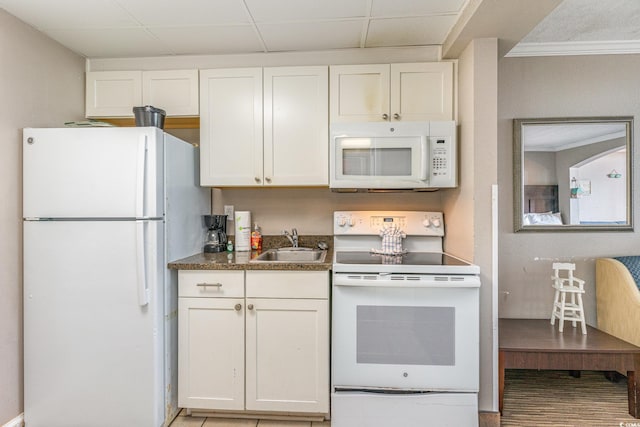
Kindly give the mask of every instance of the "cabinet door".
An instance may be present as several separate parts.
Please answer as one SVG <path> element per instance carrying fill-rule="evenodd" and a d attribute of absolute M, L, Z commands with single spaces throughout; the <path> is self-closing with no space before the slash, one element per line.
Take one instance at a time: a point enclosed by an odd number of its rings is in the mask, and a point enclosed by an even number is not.
<path fill-rule="evenodd" d="M 331 66 L 330 71 L 330 117 L 332 123 L 339 122 L 387 121 L 389 113 L 389 64 L 372 64 L 370 65 L 359 65 Z"/>
<path fill-rule="evenodd" d="M 262 87 L 262 68 L 257 68 L 203 70 L 200 74 L 200 132 L 201 186 L 249 186 L 262 185 L 263 173 L 263 149 L 262 120 L 263 114 Z"/>
<path fill-rule="evenodd" d="M 246 320 L 246 410 L 267 410 L 293 412 L 327 413 L 329 397 L 329 325 L 328 300 L 278 299 L 266 299 L 248 298 Z"/>
<path fill-rule="evenodd" d="M 303 186 L 328 185 L 328 69 L 325 65 L 316 67 L 280 67 L 264 69 L 264 177 L 265 185 Z"/>
<path fill-rule="evenodd" d="M 244 410 L 244 299 L 226 298 L 179 298 L 178 314 L 179 335 L 178 346 L 178 405 L 184 408 L 203 409 Z"/>
<path fill-rule="evenodd" d="M 167 116 L 198 116 L 199 112 L 198 97 L 198 70 L 168 70 L 166 71 L 144 71 L 142 74 L 142 103 L 145 105 L 151 105 L 166 111 Z"/>
<path fill-rule="evenodd" d="M 86 72 L 86 92 L 85 113 L 86 117 L 133 117 L 133 107 L 142 105 L 142 75 L 141 71 L 104 71 L 100 72 Z"/>
<path fill-rule="evenodd" d="M 391 120 L 413 121 L 448 120 L 453 120 L 453 62 L 435 62 L 433 63 L 398 64 L 391 64 L 391 84 L 390 107 Z"/>

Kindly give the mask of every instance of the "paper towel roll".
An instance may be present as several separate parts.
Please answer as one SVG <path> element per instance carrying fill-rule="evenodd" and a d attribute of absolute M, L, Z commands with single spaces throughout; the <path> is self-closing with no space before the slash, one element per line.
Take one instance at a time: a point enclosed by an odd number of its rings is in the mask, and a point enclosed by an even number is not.
<path fill-rule="evenodd" d="M 235 211 L 235 240 L 236 238 L 235 247 L 236 251 L 250 251 L 251 220 L 251 215 L 250 211 Z"/>

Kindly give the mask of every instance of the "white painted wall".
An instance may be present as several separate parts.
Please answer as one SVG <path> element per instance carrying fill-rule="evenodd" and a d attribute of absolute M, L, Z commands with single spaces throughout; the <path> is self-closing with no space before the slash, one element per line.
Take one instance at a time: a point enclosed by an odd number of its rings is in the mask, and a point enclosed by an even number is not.
<path fill-rule="evenodd" d="M 619 221 L 625 222 L 627 215 L 625 204 L 620 202 L 626 200 L 626 151 L 613 153 L 599 158 L 578 168 L 577 169 L 576 180 L 588 180 L 591 185 L 591 195 L 575 199 L 578 211 L 580 222 Z M 617 171 L 622 177 L 617 179 L 606 176 L 613 170 Z"/>
<path fill-rule="evenodd" d="M 638 219 L 640 196 L 635 193 L 634 212 L 635 232 L 513 232 L 513 160 L 512 118 L 599 116 L 636 116 L 633 134 L 639 136 L 640 124 L 637 118 L 640 113 L 638 69 L 640 71 L 640 55 L 597 55 L 592 56 L 543 57 L 533 58 L 502 58 L 499 63 L 498 179 L 500 187 L 500 246 L 499 250 L 500 318 L 546 318 L 550 315 L 553 296 L 550 285 L 551 263 L 556 260 L 577 262 L 576 275 L 586 280 L 585 310 L 587 323 L 596 326 L 595 287 L 595 258 L 600 257 L 640 254 Z M 632 154 L 636 167 L 640 165 L 639 150 L 635 148 Z M 640 174 L 635 174 L 632 188 L 638 188 Z"/>
<path fill-rule="evenodd" d="M 2 96 L 0 106 L 0 212 L 0 426 L 11 420 L 23 411 L 22 340 L 22 173 L 21 128 L 29 126 L 62 126 L 64 121 L 82 119 L 84 109 L 84 59 L 72 53 L 55 42 L 0 9 L 0 92 Z"/>
<path fill-rule="evenodd" d="M 261 67 L 311 65 L 389 63 L 423 62 L 433 62 L 441 59 L 441 49 L 437 46 L 421 47 L 387 48 L 346 49 L 327 51 L 301 52 L 284 52 L 217 55 L 197 55 L 136 58 L 95 58 L 87 60 L 87 71 L 94 71 L 195 69 L 249 67 Z"/>
<path fill-rule="evenodd" d="M 492 252 L 493 241 L 492 224 L 492 186 L 497 183 L 497 131 L 498 43 L 496 39 L 476 39 L 465 49 L 459 59 L 459 100 L 460 150 L 460 188 L 443 193 L 443 206 L 447 227 L 446 251 L 470 260 L 481 267 L 480 312 L 480 379 L 479 410 L 497 412 L 495 356 L 497 326 L 493 304 L 495 294 L 494 259 Z"/>

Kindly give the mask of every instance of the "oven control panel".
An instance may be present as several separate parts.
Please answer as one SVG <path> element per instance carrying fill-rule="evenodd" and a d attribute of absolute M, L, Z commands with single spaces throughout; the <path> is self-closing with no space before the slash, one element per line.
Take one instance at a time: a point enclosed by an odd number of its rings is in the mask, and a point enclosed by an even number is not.
<path fill-rule="evenodd" d="M 409 235 L 424 236 L 444 236 L 444 227 L 443 214 L 439 212 L 405 211 L 338 211 L 334 213 L 334 235 L 378 235 L 382 229 L 394 226 Z"/>

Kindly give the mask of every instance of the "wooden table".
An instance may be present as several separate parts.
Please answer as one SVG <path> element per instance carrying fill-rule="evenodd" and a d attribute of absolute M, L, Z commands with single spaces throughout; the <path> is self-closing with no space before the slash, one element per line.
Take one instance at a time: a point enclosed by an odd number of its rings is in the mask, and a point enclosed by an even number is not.
<path fill-rule="evenodd" d="M 629 414 L 636 418 L 640 418 L 640 375 L 636 376 L 636 369 L 640 367 L 640 348 L 587 325 L 587 335 L 583 335 L 579 327 L 573 328 L 570 322 L 565 322 L 563 334 L 558 331 L 558 323 L 553 327 L 548 319 L 499 319 L 499 407 L 501 414 L 503 409 L 504 380 L 505 369 L 567 370 L 572 371 L 588 370 L 597 371 L 616 371 L 627 374 L 628 384 L 628 402 Z"/>

